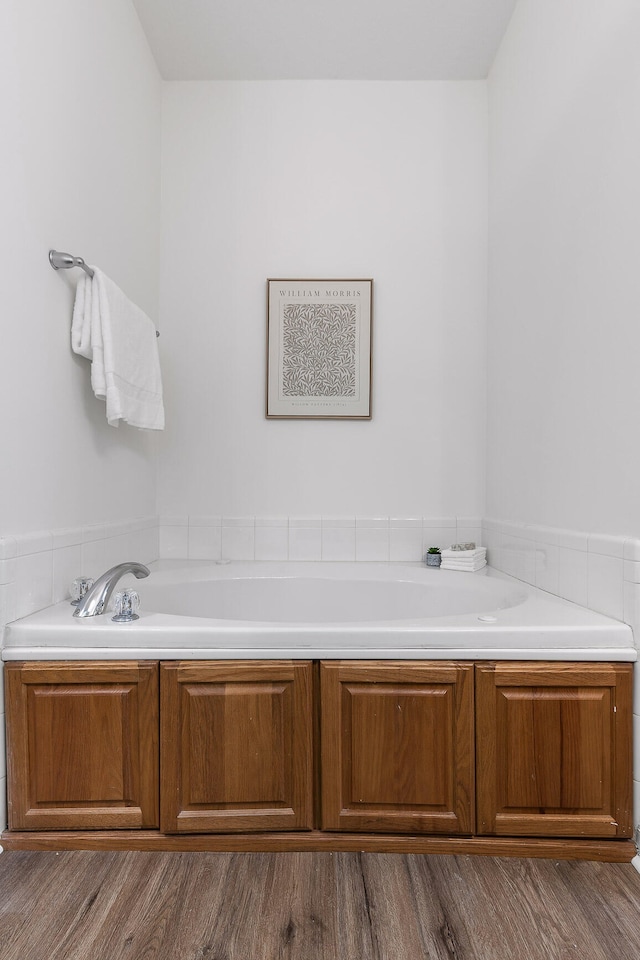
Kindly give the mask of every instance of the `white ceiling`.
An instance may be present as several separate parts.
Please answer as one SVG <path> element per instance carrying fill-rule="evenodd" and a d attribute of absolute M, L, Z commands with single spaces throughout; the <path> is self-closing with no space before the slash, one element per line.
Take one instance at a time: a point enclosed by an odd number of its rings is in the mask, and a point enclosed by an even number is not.
<path fill-rule="evenodd" d="M 171 80 L 358 79 L 365 80 L 465 80 L 486 78 L 517 0 L 319 0 L 133 0 L 163 78 Z"/>

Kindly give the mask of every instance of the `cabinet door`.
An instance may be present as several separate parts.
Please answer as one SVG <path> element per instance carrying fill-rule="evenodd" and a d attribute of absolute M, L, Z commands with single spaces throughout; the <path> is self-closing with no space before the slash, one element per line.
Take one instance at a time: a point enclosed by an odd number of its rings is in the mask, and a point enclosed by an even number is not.
<path fill-rule="evenodd" d="M 477 666 L 476 693 L 477 711 L 478 833 L 519 836 L 628 837 L 632 834 L 631 715 L 632 668 L 631 664 L 575 663 L 540 664 L 534 663 L 483 664 Z"/>
<path fill-rule="evenodd" d="M 11 663 L 5 665 L 7 700 L 9 826 L 11 830 L 84 829 L 125 829 L 158 827 L 158 663 L 96 661 Z"/>
<path fill-rule="evenodd" d="M 310 662 L 252 661 L 182 662 L 165 662 L 161 669 L 162 740 L 161 765 L 161 823 L 164 833 L 214 833 L 310 829 L 312 825 L 312 667 Z"/>
<path fill-rule="evenodd" d="M 335 662 L 321 664 L 322 817 L 323 829 L 365 832 L 472 834 L 474 827 L 473 726 L 473 665 L 447 662 Z"/>

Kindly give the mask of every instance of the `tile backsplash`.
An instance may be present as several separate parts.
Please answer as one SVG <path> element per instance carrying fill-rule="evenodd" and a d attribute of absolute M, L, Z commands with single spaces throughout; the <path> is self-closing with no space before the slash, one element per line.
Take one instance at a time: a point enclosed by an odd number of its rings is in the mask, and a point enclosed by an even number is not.
<path fill-rule="evenodd" d="M 113 565 L 129 558 L 148 563 L 158 559 L 227 559 L 272 561 L 303 560 L 419 561 L 428 547 L 434 545 L 445 547 L 459 539 L 481 539 L 481 520 L 477 517 L 364 517 L 328 516 L 275 517 L 192 515 L 136 518 L 125 522 L 90 524 L 76 527 L 0 537 L 0 629 L 7 623 L 67 598 L 71 582 L 80 575 L 96 577 Z"/>
<path fill-rule="evenodd" d="M 133 558 L 145 563 L 158 559 L 158 527 L 156 516 L 122 522 L 94 524 L 24 535 L 0 537 L 0 628 L 12 620 L 25 616 L 68 597 L 71 582 L 80 575 L 96 577 L 115 564 Z"/>
<path fill-rule="evenodd" d="M 318 516 L 276 517 L 160 516 L 159 521 L 159 546 L 161 558 L 265 560 L 270 561 L 420 561 L 428 547 L 435 545 L 447 547 L 459 539 L 480 541 L 482 520 L 478 517 L 400 517 Z"/>
<path fill-rule="evenodd" d="M 486 518 L 482 522 L 482 540 L 487 549 L 488 562 L 492 567 L 556 595 L 631 625 L 636 637 L 640 637 L 640 540 L 619 536 L 611 536 L 508 522 Z"/>
<path fill-rule="evenodd" d="M 94 576 L 126 558 L 149 562 L 160 559 L 307 561 L 418 562 L 430 546 L 449 547 L 453 542 L 473 540 L 486 546 L 490 566 L 556 595 L 630 624 L 640 637 L 640 540 L 619 536 L 607 536 L 477 517 L 323 516 L 262 517 L 246 516 L 185 515 L 138 518 L 124 522 L 95 524 L 0 538 L 0 626 L 67 597 L 72 580 L 80 574 Z"/>
<path fill-rule="evenodd" d="M 307 561 L 418 562 L 430 546 L 449 547 L 453 542 L 473 540 L 487 547 L 488 562 L 492 567 L 563 598 L 630 624 L 640 639 L 640 540 L 621 536 L 610 536 L 475 517 L 323 516 L 276 517 L 187 515 L 138 518 L 124 522 L 95 524 L 0 538 L 0 626 L 68 597 L 71 581 L 80 574 L 94 576 L 126 558 L 149 562 L 160 559 Z"/>

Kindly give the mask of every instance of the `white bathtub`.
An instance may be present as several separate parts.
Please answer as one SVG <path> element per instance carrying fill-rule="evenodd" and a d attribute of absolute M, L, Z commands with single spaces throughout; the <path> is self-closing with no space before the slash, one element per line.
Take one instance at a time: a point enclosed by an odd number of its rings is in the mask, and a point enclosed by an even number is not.
<path fill-rule="evenodd" d="M 142 581 L 131 580 L 142 597 L 141 619 L 131 624 L 114 624 L 110 615 L 74 620 L 70 604 L 63 602 L 7 626 L 3 659 L 217 659 L 240 658 L 357 659 L 483 659 L 636 660 L 631 631 L 626 625 L 560 599 L 487 568 L 475 574 L 439 570 L 415 564 L 327 563 L 216 563 L 162 561 L 152 565 L 152 576 Z"/>

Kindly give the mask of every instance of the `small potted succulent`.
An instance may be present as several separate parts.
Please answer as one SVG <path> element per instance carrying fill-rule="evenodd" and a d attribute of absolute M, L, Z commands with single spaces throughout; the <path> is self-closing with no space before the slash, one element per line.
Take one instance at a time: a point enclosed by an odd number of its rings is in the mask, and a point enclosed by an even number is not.
<path fill-rule="evenodd" d="M 425 555 L 425 559 L 426 565 L 430 566 L 439 567 L 441 564 L 441 552 L 439 548 L 435 546 L 431 546 L 428 550 Z"/>

